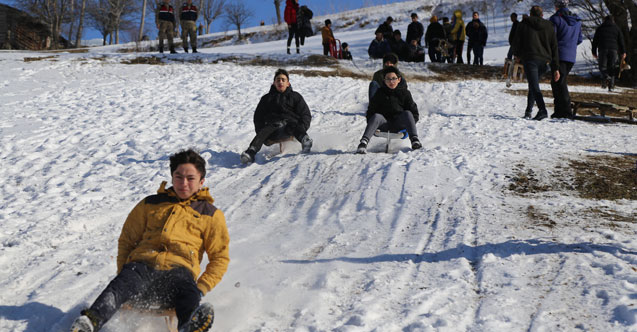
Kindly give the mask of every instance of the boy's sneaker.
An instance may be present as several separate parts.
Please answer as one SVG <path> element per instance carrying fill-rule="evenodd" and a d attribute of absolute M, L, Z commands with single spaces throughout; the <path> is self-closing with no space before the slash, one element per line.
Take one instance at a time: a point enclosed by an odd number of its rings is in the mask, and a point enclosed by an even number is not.
<path fill-rule="evenodd" d="M 213 323 L 214 319 L 214 310 L 212 305 L 207 303 L 203 303 L 194 311 L 189 320 L 178 332 L 203 332 L 208 331 L 211 327 Z"/>
<path fill-rule="evenodd" d="M 82 315 L 75 319 L 75 320 L 71 326 L 70 331 L 71 332 L 92 332 L 94 331 L 94 327 L 91 321 L 88 316 L 84 315 Z"/>
<path fill-rule="evenodd" d="M 422 145 L 417 136 L 413 136 L 409 139 L 411 140 L 411 144 L 412 150 L 416 150 L 422 148 Z"/>
<path fill-rule="evenodd" d="M 366 150 L 368 141 L 365 137 L 363 137 L 360 142 L 360 143 L 357 148 L 356 153 L 359 154 L 366 154 Z"/>
<path fill-rule="evenodd" d="M 302 148 L 302 153 L 309 153 L 311 149 L 313 142 L 313 140 L 307 135 L 305 135 L 302 140 L 301 142 Z"/>
<path fill-rule="evenodd" d="M 256 151 L 251 147 L 241 154 L 240 159 L 242 164 L 245 164 L 254 162 L 256 154 Z"/>

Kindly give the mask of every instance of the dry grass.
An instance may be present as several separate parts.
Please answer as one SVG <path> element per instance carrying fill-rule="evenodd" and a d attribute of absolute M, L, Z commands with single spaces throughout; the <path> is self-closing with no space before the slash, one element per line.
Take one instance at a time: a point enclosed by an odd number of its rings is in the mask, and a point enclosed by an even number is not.
<path fill-rule="evenodd" d="M 59 56 L 55 55 L 51 55 L 53 56 L 35 57 L 26 57 L 22 60 L 25 62 L 29 62 L 40 61 L 50 59 L 55 59 Z M 55 61 L 57 61 L 56 59 Z"/>
<path fill-rule="evenodd" d="M 122 60 L 121 63 L 123 64 L 127 64 L 131 65 L 135 64 L 139 64 L 160 65 L 165 65 L 162 58 L 156 57 L 157 56 L 152 56 L 150 57 L 139 57 L 129 60 Z"/>
<path fill-rule="evenodd" d="M 572 100 L 592 101 L 596 101 L 610 103 L 621 106 L 632 107 L 637 106 L 637 90 L 625 90 L 621 93 L 589 93 L 571 92 L 569 93 Z M 505 89 L 504 91 L 512 95 L 521 96 L 526 96 L 528 92 L 526 89 L 520 90 Z M 548 90 L 543 90 L 542 93 L 545 98 L 553 98 L 552 91 Z"/>

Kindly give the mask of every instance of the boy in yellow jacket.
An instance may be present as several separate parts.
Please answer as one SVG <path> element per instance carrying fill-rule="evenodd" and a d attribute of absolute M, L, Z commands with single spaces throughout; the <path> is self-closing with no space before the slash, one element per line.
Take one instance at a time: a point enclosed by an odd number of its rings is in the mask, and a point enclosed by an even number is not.
<path fill-rule="evenodd" d="M 172 187 L 166 189 L 166 182 L 162 183 L 157 194 L 144 198 L 131 212 L 125 222 L 118 243 L 117 274 L 89 309 L 83 310 L 81 316 L 76 319 L 71 328 L 71 332 L 94 332 L 99 330 L 116 312 L 123 304 L 130 301 L 137 304 L 154 305 L 175 309 L 178 320 L 179 331 L 208 331 L 212 325 L 214 314 L 212 306 L 206 303 L 200 305 L 201 297 L 217 285 L 226 271 L 229 261 L 229 237 L 223 213 L 214 206 L 208 188 L 203 187 L 205 176 L 205 160 L 193 150 L 179 151 L 169 158 L 172 177 Z M 200 276 L 200 264 L 205 251 L 209 261 L 204 271 Z"/>
<path fill-rule="evenodd" d="M 335 39 L 331 27 L 331 20 L 327 19 L 325 21 L 325 25 L 321 30 L 322 36 L 323 52 L 326 57 L 329 53 L 330 49 L 332 43 L 335 43 Z"/>

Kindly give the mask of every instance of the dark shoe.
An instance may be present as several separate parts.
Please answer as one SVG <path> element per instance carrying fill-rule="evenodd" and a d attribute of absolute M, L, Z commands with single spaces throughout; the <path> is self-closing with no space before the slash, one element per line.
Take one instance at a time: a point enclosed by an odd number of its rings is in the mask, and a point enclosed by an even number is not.
<path fill-rule="evenodd" d="M 245 164 L 254 162 L 256 154 L 256 151 L 251 147 L 249 148 L 241 154 L 240 159 L 242 164 Z"/>
<path fill-rule="evenodd" d="M 536 114 L 536 116 L 532 119 L 535 120 L 540 121 L 548 117 L 548 116 L 547 112 L 543 112 L 541 111 Z"/>
<path fill-rule="evenodd" d="M 614 90 L 615 86 L 615 78 L 613 77 L 611 77 L 609 81 L 608 88 L 609 93 L 610 91 Z"/>
<path fill-rule="evenodd" d="M 192 53 L 198 53 L 197 49 L 195 48 L 193 48 L 192 51 Z"/>
<path fill-rule="evenodd" d="M 188 48 L 184 48 L 184 52 L 187 53 L 188 53 Z"/>
<path fill-rule="evenodd" d="M 214 319 L 214 311 L 213 306 L 207 303 L 203 303 L 194 311 L 189 320 L 186 324 L 179 329 L 179 332 L 202 332 L 209 331 L 213 323 Z"/>
<path fill-rule="evenodd" d="M 163 47 L 159 47 L 159 53 L 162 53 L 163 55 L 164 51 Z"/>
<path fill-rule="evenodd" d="M 287 54 L 292 54 L 290 52 L 290 48 L 287 48 Z"/>
<path fill-rule="evenodd" d="M 525 113 L 523 117 L 525 119 L 531 119 L 532 117 L 532 111 L 525 111 Z"/>
<path fill-rule="evenodd" d="M 368 142 L 368 139 L 364 137 L 363 137 L 360 142 L 357 148 L 356 153 L 359 154 L 366 154 L 366 150 Z"/>
<path fill-rule="evenodd" d="M 422 145 L 417 136 L 412 136 L 411 138 L 410 136 L 412 150 L 416 150 L 422 148 Z"/>
<path fill-rule="evenodd" d="M 301 142 L 302 148 L 302 153 L 309 153 L 311 149 L 313 142 L 313 140 L 307 135 L 305 135 L 302 140 Z"/>
<path fill-rule="evenodd" d="M 298 54 L 300 54 L 300 50 L 298 47 L 296 50 L 297 55 Z"/>
<path fill-rule="evenodd" d="M 175 48 L 171 49 L 170 48 L 170 53 L 173 54 L 177 54 L 177 52 L 173 49 Z"/>
<path fill-rule="evenodd" d="M 609 84 L 610 78 L 604 78 L 601 85 L 602 89 L 606 89 Z"/>

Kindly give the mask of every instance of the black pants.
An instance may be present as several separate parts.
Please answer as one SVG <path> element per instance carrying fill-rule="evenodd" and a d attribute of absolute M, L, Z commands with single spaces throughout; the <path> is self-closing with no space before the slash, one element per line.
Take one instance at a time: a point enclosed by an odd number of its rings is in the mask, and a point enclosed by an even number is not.
<path fill-rule="evenodd" d="M 456 41 L 454 41 L 454 50 L 457 60 L 456 58 L 456 63 L 462 64 L 464 63 L 463 60 L 462 56 L 464 41 L 458 40 Z"/>
<path fill-rule="evenodd" d="M 116 312 L 122 305 L 130 300 L 141 306 L 159 305 L 166 308 L 175 308 L 179 328 L 188 321 L 192 313 L 199 305 L 201 297 L 192 274 L 186 267 L 177 267 L 170 270 L 156 270 L 143 263 L 137 262 L 125 264 L 122 270 L 109 284 L 89 309 L 101 320 L 99 327 L 103 326 Z"/>
<path fill-rule="evenodd" d="M 296 47 L 298 50 L 299 46 L 299 33 L 298 26 L 296 23 L 289 26 L 289 36 L 287 41 L 287 45 L 288 49 L 291 45 L 291 42 L 294 37 Z"/>
<path fill-rule="evenodd" d="M 602 75 L 602 79 L 608 79 L 612 77 L 616 76 L 616 68 L 619 58 L 617 50 L 609 49 L 599 49 L 598 64 L 600 72 Z"/>
<path fill-rule="evenodd" d="M 328 44 L 323 43 L 322 46 L 323 44 L 323 53 L 326 57 L 327 56 L 330 54 L 330 50 L 331 46 L 328 42 Z"/>
<path fill-rule="evenodd" d="M 571 102 L 568 88 L 567 83 L 567 78 L 574 64 L 569 62 L 560 61 L 559 66 L 560 79 L 556 82 L 551 78 L 551 85 L 552 91 L 554 98 L 554 117 L 569 117 L 572 115 L 571 108 Z"/>
<path fill-rule="evenodd" d="M 282 139 L 286 137 L 293 136 L 300 142 L 302 142 L 303 138 L 307 135 L 305 130 L 302 127 L 289 124 L 286 124 L 282 122 L 278 122 L 276 123 L 269 124 L 260 130 L 251 142 L 250 147 L 254 149 L 257 153 L 261 149 L 264 143 L 268 140 L 275 140 Z"/>

